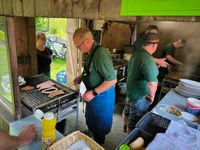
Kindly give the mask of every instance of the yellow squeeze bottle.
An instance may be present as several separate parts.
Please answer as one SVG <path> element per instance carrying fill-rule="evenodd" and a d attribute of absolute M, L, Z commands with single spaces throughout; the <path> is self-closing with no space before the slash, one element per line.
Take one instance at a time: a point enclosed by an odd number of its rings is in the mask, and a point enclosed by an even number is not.
<path fill-rule="evenodd" d="M 47 150 L 51 144 L 52 145 L 56 140 L 56 127 L 55 129 L 56 123 L 56 118 L 52 112 L 48 112 L 44 114 L 44 118 L 42 120 L 42 150 Z"/>

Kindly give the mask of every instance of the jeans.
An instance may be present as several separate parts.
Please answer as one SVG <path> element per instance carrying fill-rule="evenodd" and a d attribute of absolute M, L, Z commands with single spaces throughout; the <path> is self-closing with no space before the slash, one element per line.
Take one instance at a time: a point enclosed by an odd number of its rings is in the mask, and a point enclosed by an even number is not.
<path fill-rule="evenodd" d="M 144 97 L 140 99 L 139 99 L 136 101 L 134 101 L 128 98 L 126 99 L 126 103 L 125 107 L 123 111 L 124 115 L 128 117 L 128 128 L 131 130 L 133 130 L 136 124 L 141 118 L 148 110 L 149 106 L 149 101 Z"/>

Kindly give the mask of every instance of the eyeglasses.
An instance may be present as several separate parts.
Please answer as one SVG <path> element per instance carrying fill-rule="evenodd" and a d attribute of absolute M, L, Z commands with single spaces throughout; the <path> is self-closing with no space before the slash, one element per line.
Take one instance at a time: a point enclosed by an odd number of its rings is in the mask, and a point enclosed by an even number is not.
<path fill-rule="evenodd" d="M 78 45 L 74 44 L 76 48 L 80 49 L 80 48 L 82 45 L 84 41 L 84 40 Z"/>

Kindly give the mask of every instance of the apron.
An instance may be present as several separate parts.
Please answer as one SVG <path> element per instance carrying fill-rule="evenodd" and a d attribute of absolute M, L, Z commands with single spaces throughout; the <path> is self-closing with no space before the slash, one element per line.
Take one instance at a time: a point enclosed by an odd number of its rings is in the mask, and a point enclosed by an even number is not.
<path fill-rule="evenodd" d="M 115 97 L 115 90 L 114 86 L 104 92 L 97 95 L 93 100 L 88 103 L 86 103 L 86 114 L 85 112 L 86 122 L 88 127 L 92 132 L 93 133 L 97 135 L 104 136 L 110 132 L 112 125 L 112 119 L 114 111 Z"/>
<path fill-rule="evenodd" d="M 87 67 L 84 63 L 84 70 L 82 74 L 82 80 L 84 83 L 88 91 L 89 90 L 90 90 L 94 88 L 94 86 L 93 88 L 89 80 L 90 70 L 89 72 L 90 66 L 92 62 L 93 57 L 96 51 L 100 46 L 99 44 L 93 51 L 91 54 L 91 56 Z"/>

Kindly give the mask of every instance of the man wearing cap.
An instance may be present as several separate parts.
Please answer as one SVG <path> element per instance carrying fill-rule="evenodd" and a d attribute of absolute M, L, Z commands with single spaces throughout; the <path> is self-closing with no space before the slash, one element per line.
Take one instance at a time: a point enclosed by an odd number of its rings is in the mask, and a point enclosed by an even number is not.
<path fill-rule="evenodd" d="M 155 61 L 159 69 L 161 67 L 165 68 L 169 65 L 168 64 L 165 60 L 167 59 L 163 57 L 159 58 L 155 58 L 154 56 L 154 61 Z M 153 33 L 158 34 L 159 32 L 159 30 L 157 26 L 155 25 L 148 25 L 145 31 L 144 35 L 149 33 Z M 139 38 L 134 42 L 132 52 L 133 54 L 138 50 L 141 48 L 142 48 L 142 37 Z"/>
<path fill-rule="evenodd" d="M 144 35 L 142 47 L 134 53 L 131 57 L 129 61 L 128 67 L 127 82 L 127 98 L 125 107 L 123 111 L 123 113 L 124 125 L 128 124 L 127 131 L 128 133 L 132 130 L 134 129 L 135 125 L 140 118 L 147 112 L 149 106 L 153 103 L 155 95 L 157 88 L 158 81 L 157 79 L 158 73 L 158 69 L 152 55 L 156 50 L 159 42 L 159 39 L 158 34 L 152 33 L 148 33 Z"/>

